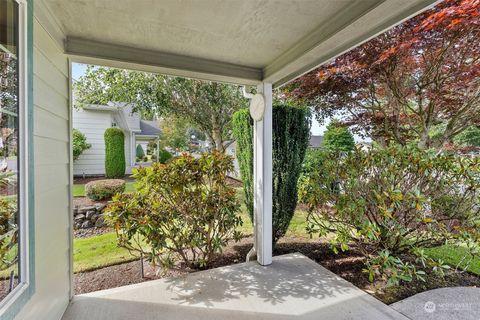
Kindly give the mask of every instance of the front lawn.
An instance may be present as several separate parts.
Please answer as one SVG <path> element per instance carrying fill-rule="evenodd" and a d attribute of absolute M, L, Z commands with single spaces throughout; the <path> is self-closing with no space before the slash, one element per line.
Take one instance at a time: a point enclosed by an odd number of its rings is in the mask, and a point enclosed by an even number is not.
<path fill-rule="evenodd" d="M 480 276 L 480 257 L 472 257 L 472 256 L 466 247 L 455 246 L 451 245 L 444 245 L 434 248 L 426 249 L 427 254 L 431 257 L 437 259 L 441 259 L 447 264 L 454 268 L 458 267 L 459 269 L 463 269 L 467 266 L 466 270 L 476 275 Z"/>
<path fill-rule="evenodd" d="M 138 257 L 133 256 L 128 250 L 117 246 L 116 234 L 112 232 L 101 235 L 89 237 L 90 238 L 74 239 L 74 273 L 89 271 L 125 262 L 136 260 Z"/>

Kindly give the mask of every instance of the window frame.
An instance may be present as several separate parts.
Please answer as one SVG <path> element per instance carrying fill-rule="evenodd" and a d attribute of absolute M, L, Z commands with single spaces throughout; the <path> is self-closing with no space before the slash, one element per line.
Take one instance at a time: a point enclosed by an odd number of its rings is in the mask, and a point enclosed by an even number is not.
<path fill-rule="evenodd" d="M 30 143 L 32 134 L 30 121 L 31 113 L 31 99 L 30 94 L 31 88 L 31 77 L 29 74 L 31 66 L 31 39 L 29 38 L 31 31 L 31 5 L 28 0 L 14 0 L 18 5 L 18 52 L 17 56 L 18 66 L 18 93 L 19 97 L 18 108 L 18 147 L 19 152 L 18 163 L 18 179 L 19 183 L 18 192 L 19 220 L 18 224 L 19 232 L 19 253 L 19 283 L 0 303 L 0 316 L 4 319 L 11 319 L 19 310 L 20 304 L 23 305 L 29 299 L 33 292 L 33 267 L 32 269 L 33 255 L 31 242 L 32 236 L 30 206 L 32 204 L 30 200 L 31 191 L 30 184 L 30 164 L 31 148 Z"/>

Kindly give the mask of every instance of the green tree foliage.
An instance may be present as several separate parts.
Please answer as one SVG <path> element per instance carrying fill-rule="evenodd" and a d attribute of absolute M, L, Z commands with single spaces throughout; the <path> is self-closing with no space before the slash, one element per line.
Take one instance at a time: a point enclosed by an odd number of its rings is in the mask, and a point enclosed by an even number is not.
<path fill-rule="evenodd" d="M 348 129 L 340 124 L 340 122 L 333 120 L 327 127 L 327 129 L 324 135 L 322 145 L 326 150 L 334 152 L 350 152 L 355 148 L 355 144 L 353 136 Z"/>
<path fill-rule="evenodd" d="M 454 143 L 459 146 L 462 147 L 469 147 L 471 146 L 476 147 L 480 147 L 480 126 L 471 126 L 464 131 L 457 135 L 454 139 Z"/>
<path fill-rule="evenodd" d="M 273 227 L 272 240 L 274 244 L 285 234 L 292 218 L 297 204 L 297 182 L 302 168 L 302 164 L 309 141 L 309 135 L 311 123 L 310 113 L 306 109 L 296 108 L 286 105 L 278 104 L 273 107 L 273 206 L 272 211 Z M 238 148 L 237 157 L 239 161 L 246 197 L 247 205 L 251 219 L 253 219 L 253 123 L 248 115 L 248 111 L 241 111 L 234 115 L 234 133 L 238 141 Z"/>
<path fill-rule="evenodd" d="M 73 128 L 73 159 L 76 161 L 83 152 L 91 147 L 91 144 L 88 144 L 85 136 L 82 132 L 77 129 Z"/>
<path fill-rule="evenodd" d="M 250 218 L 253 223 L 253 206 L 253 163 L 254 159 L 253 152 L 253 122 L 248 109 L 242 109 L 234 113 L 232 120 L 233 134 L 236 141 L 236 152 L 237 160 L 239 164 L 240 174 L 243 182 L 243 186 L 245 197 L 244 201 Z"/>
<path fill-rule="evenodd" d="M 173 116 L 164 119 L 159 123 L 162 129 L 162 133 L 160 139 L 160 143 L 163 148 L 171 148 L 178 151 L 186 151 L 188 148 L 188 143 L 189 139 L 188 135 L 189 123 L 184 119 Z"/>
<path fill-rule="evenodd" d="M 330 235 L 331 243 L 333 251 L 347 250 L 352 246 L 366 257 L 366 271 L 372 281 L 374 277 L 380 276 L 388 278 L 391 284 L 398 284 L 400 280 L 409 281 L 415 278 L 422 279 L 425 271 L 417 270 L 418 265 L 423 269 L 441 270 L 444 264 L 440 261 L 425 259 L 422 249 L 440 245 L 446 242 L 468 244 L 472 249 L 478 248 L 480 236 L 479 209 L 478 204 L 480 185 L 480 160 L 456 157 L 450 154 L 442 154 L 420 150 L 415 146 L 402 147 L 394 145 L 385 149 L 375 148 L 367 152 L 355 150 L 342 158 L 335 153 L 325 158 L 321 167 L 306 183 L 300 185 L 299 192 L 301 201 L 309 206 L 308 232 L 322 236 Z M 402 261 L 405 257 L 409 262 Z"/>
<path fill-rule="evenodd" d="M 158 159 L 160 163 L 164 164 L 173 157 L 171 153 L 164 149 L 160 149 L 159 152 L 159 159 Z"/>
<path fill-rule="evenodd" d="M 233 158 L 216 151 L 212 153 L 205 153 L 198 159 L 186 154 L 174 158 L 166 164 L 155 163 L 150 167 L 137 169 L 133 174 L 137 181 L 136 192 L 116 196 L 113 203 L 109 205 L 106 211 L 106 220 L 116 229 L 119 245 L 135 251 L 140 251 L 154 264 L 169 268 L 180 262 L 189 267 L 196 268 L 207 268 L 215 255 L 232 239 L 238 240 L 241 235 L 235 228 L 243 223 L 237 212 L 240 207 L 236 195 L 235 188 L 226 184 L 227 173 L 233 169 Z M 145 251 L 145 243 L 150 250 Z"/>
<path fill-rule="evenodd" d="M 107 128 L 104 133 L 105 147 L 105 170 L 107 178 L 119 178 L 124 176 L 126 167 L 125 154 L 124 138 L 124 134 L 122 130 L 118 128 Z"/>
<path fill-rule="evenodd" d="M 94 66 L 89 66 L 84 76 L 74 83 L 74 89 L 77 104 L 105 104 L 111 101 L 119 101 L 133 103 L 135 107 L 135 111 L 139 111 L 145 118 L 172 116 L 184 119 L 203 132 L 213 143 L 216 150 L 225 151 L 227 141 L 231 141 L 231 117 L 233 113 L 246 105 L 246 100 L 243 96 L 239 86 L 149 73 Z"/>
<path fill-rule="evenodd" d="M 136 156 L 137 158 L 141 158 L 145 157 L 145 153 L 142 146 L 139 144 L 137 144 L 136 149 Z"/>

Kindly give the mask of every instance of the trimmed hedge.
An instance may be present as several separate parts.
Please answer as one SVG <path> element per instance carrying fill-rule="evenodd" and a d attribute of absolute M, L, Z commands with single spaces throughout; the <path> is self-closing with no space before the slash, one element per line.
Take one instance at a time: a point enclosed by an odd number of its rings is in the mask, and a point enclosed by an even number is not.
<path fill-rule="evenodd" d="M 104 133 L 105 147 L 105 170 L 107 178 L 113 178 L 124 177 L 126 168 L 125 153 L 124 138 L 124 134 L 122 130 L 118 128 L 107 128 Z"/>
<path fill-rule="evenodd" d="M 302 168 L 302 163 L 309 143 L 311 120 L 310 112 L 306 109 L 293 107 L 288 105 L 273 105 L 273 112 L 273 186 L 273 204 L 272 213 L 273 225 L 272 240 L 274 244 L 285 234 L 295 211 L 298 196 L 297 189 L 297 184 Z M 249 115 L 248 110 L 240 110 L 233 115 L 233 130 L 237 143 L 237 156 L 244 185 L 246 205 L 253 222 L 253 122 Z"/>
<path fill-rule="evenodd" d="M 143 158 L 145 157 L 145 153 L 142 146 L 139 144 L 137 144 L 136 149 L 136 157 L 139 158 Z"/>
<path fill-rule="evenodd" d="M 98 201 L 112 198 L 112 196 L 118 193 L 124 193 L 126 184 L 124 180 L 118 179 L 109 179 L 107 180 L 98 180 L 89 182 L 85 186 L 85 190 L 86 196 L 95 201 Z"/>
<path fill-rule="evenodd" d="M 248 109 L 241 109 L 233 114 L 232 120 L 233 132 L 236 142 L 236 153 L 240 171 L 241 178 L 243 182 L 243 186 L 245 197 L 245 204 L 251 221 L 253 222 L 253 163 L 254 159 L 253 150 L 253 120 L 251 117 Z"/>

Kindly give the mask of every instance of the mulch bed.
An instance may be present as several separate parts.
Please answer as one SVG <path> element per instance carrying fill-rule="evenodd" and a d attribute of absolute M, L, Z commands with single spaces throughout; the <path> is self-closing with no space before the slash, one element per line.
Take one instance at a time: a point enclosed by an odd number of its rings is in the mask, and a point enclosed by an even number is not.
<path fill-rule="evenodd" d="M 84 177 L 86 178 L 80 177 L 74 177 L 74 181 L 73 179 L 74 184 L 85 184 L 92 181 L 93 181 L 108 179 L 104 176 L 93 176 L 91 177 Z M 126 176 L 121 178 L 127 182 L 132 182 L 136 180 L 129 175 Z"/>
<path fill-rule="evenodd" d="M 466 273 L 452 272 L 443 279 L 432 276 L 425 282 L 414 281 L 406 285 L 398 287 L 384 289 L 385 283 L 380 282 L 370 283 L 366 274 L 362 272 L 363 266 L 363 257 L 353 251 L 334 254 L 327 243 L 314 239 L 309 239 L 289 237 L 281 239 L 275 249 L 274 255 L 279 255 L 296 252 L 300 252 L 336 274 L 388 304 L 392 303 L 421 292 L 435 288 L 457 286 L 473 286 L 480 287 L 480 277 Z M 90 272 L 75 274 L 75 293 L 80 294 L 167 277 L 178 276 L 192 272 L 191 270 L 169 271 L 165 274 L 157 274 L 148 264 L 144 262 L 145 276 L 142 280 L 140 260 L 104 268 Z M 236 243 L 231 243 L 217 259 L 213 261 L 212 268 L 224 266 L 243 262 L 247 253 L 252 246 L 253 238 L 247 237 Z"/>
<path fill-rule="evenodd" d="M 94 236 L 98 236 L 107 233 L 114 231 L 113 228 L 105 226 L 106 227 L 96 227 L 85 229 L 75 229 L 74 232 L 74 237 L 75 239 L 82 238 L 86 238 Z"/>

